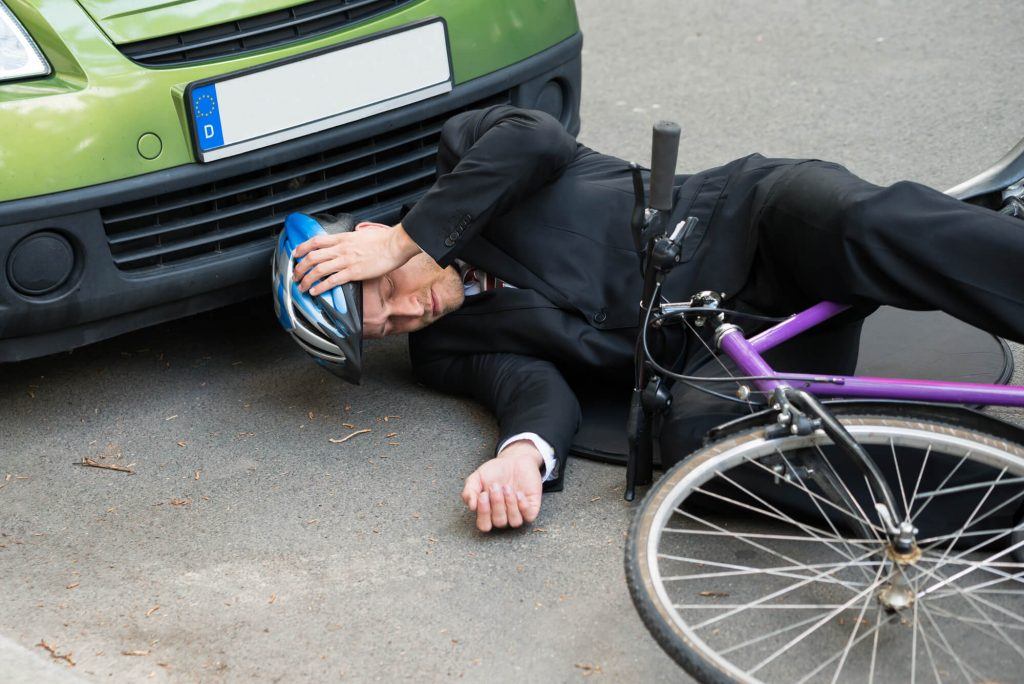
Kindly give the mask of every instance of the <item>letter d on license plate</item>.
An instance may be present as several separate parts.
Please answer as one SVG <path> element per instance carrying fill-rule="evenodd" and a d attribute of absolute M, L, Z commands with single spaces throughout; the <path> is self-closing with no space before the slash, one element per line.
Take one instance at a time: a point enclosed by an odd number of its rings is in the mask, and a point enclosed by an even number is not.
<path fill-rule="evenodd" d="M 434 19 L 371 36 L 296 58 L 190 84 L 186 90 L 186 102 L 191 110 L 192 132 L 197 159 L 204 162 L 224 158 L 344 124 L 448 92 L 452 89 L 452 73 L 445 22 L 441 19 Z"/>

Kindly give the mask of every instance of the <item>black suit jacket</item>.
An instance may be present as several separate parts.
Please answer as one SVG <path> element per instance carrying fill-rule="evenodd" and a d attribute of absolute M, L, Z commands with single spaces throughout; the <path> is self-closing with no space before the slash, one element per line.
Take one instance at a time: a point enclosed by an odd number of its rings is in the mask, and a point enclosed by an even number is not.
<path fill-rule="evenodd" d="M 456 115 L 443 126 L 438 156 L 438 177 L 434 185 L 403 219 L 403 226 L 416 243 L 443 267 L 458 257 L 517 286 L 468 297 L 462 308 L 410 337 L 410 352 L 417 379 L 438 390 L 472 396 L 489 407 L 499 419 L 500 441 L 519 432 L 536 432 L 553 446 L 559 463 L 559 475 L 546 489 L 561 489 L 564 464 L 580 418 L 578 402 L 565 378 L 572 375 L 629 379 L 642 281 L 629 223 L 634 201 L 629 163 L 579 145 L 553 118 L 541 112 L 498 106 Z M 693 214 L 702 220 L 684 248 L 683 266 L 674 271 L 664 287 L 668 296 L 684 298 L 703 288 L 735 294 L 746 280 L 754 250 L 758 214 L 781 171 L 795 162 L 752 155 L 715 169 L 676 178 L 674 222 Z"/>

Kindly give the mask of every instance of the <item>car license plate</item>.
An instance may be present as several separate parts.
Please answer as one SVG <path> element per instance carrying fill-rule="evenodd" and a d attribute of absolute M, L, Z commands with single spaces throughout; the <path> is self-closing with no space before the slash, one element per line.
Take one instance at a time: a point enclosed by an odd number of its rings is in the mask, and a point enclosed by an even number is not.
<path fill-rule="evenodd" d="M 445 93 L 452 89 L 452 72 L 445 21 L 432 19 L 377 34 L 312 54 L 190 84 L 186 90 L 186 102 L 190 105 L 193 139 L 197 158 L 204 162 L 214 161 L 344 124 Z"/>

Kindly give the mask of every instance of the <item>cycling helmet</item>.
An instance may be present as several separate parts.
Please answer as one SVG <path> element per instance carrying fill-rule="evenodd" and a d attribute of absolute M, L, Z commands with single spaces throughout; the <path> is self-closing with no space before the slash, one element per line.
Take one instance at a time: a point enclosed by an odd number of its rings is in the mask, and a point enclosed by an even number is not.
<path fill-rule="evenodd" d="M 292 278 L 295 261 L 292 255 L 298 245 L 319 234 L 335 234 L 354 230 L 357 221 L 351 215 L 341 214 L 336 217 L 328 214 L 307 215 L 300 213 L 293 213 L 287 216 L 279 238 L 272 266 L 272 277 L 275 311 L 279 322 L 303 350 L 329 371 L 347 381 L 359 384 L 361 376 L 362 346 L 362 282 L 350 282 L 314 296 L 299 290 L 298 283 Z"/>

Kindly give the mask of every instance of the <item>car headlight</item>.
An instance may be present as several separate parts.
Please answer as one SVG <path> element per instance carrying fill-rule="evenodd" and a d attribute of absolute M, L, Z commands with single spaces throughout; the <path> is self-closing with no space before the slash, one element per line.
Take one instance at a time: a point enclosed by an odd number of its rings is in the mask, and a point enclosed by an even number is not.
<path fill-rule="evenodd" d="M 51 71 L 49 64 L 25 29 L 5 4 L 0 1 L 0 81 L 50 75 Z"/>

